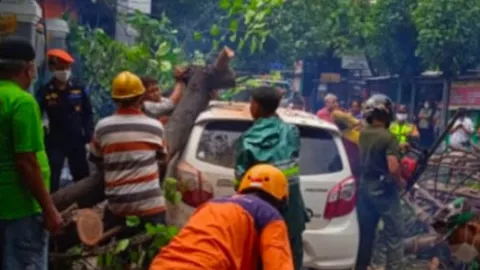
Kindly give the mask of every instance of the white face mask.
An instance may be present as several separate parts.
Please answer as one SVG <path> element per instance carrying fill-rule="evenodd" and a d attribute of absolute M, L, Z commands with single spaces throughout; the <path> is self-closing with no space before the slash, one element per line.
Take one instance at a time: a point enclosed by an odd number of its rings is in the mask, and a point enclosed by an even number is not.
<path fill-rule="evenodd" d="M 475 259 L 477 258 L 478 254 L 477 250 L 474 246 L 467 243 L 463 243 L 458 245 L 452 246 L 450 246 L 452 252 L 452 256 L 464 263 L 470 263 Z"/>
<path fill-rule="evenodd" d="M 57 70 L 53 71 L 53 73 L 54 77 L 60 81 L 65 83 L 66 82 L 70 79 L 71 74 L 71 70 Z"/>
<path fill-rule="evenodd" d="M 428 109 L 430 106 L 430 104 L 428 103 L 424 103 L 424 108 Z"/>
<path fill-rule="evenodd" d="M 399 121 L 405 121 L 407 118 L 407 114 L 401 113 L 397 113 L 396 115 L 396 119 Z"/>

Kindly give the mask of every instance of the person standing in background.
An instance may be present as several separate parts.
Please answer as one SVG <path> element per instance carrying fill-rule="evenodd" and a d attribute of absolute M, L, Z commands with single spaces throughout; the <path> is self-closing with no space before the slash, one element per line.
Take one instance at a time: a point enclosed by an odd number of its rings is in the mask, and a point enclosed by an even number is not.
<path fill-rule="evenodd" d="M 426 100 L 423 105 L 423 108 L 420 109 L 418 116 L 418 123 L 417 123 L 420 135 L 419 143 L 423 149 L 428 149 L 431 145 L 434 139 L 434 120 L 433 122 L 434 114 L 434 108 L 432 108 L 430 101 Z"/>
<path fill-rule="evenodd" d="M 436 137 L 439 135 L 441 127 L 441 123 L 442 117 L 441 118 L 442 112 L 442 102 L 440 101 L 436 101 L 435 104 L 435 110 L 433 118 L 434 132 L 434 136 Z"/>
<path fill-rule="evenodd" d="M 474 132 L 474 125 L 472 120 L 468 117 L 465 109 L 459 108 L 459 116 L 455 123 L 450 131 L 450 146 L 456 148 L 469 148 L 470 144 L 470 139 Z"/>
<path fill-rule="evenodd" d="M 362 105 L 360 101 L 356 100 L 354 100 L 351 104 L 350 112 L 352 116 L 356 118 L 358 120 L 362 120 L 363 117 L 361 112 L 362 108 Z"/>
<path fill-rule="evenodd" d="M 33 47 L 28 40 L 10 37 L 0 41 L 0 127 L 0 192 L 0 270 L 17 270 L 24 269 L 47 270 L 48 258 L 48 235 L 44 228 L 53 234 L 57 233 L 61 229 L 63 221 L 52 200 L 48 191 L 50 182 L 50 170 L 44 144 L 44 137 L 39 107 L 34 98 L 27 90 L 36 77 L 35 52 Z"/>
<path fill-rule="evenodd" d="M 59 49 L 53 49 L 47 52 L 49 68 L 53 75 L 53 79 L 39 90 L 39 101 L 41 112 L 45 111 L 48 119 L 48 133 L 46 139 L 47 151 L 52 172 L 51 191 L 54 192 L 59 190 L 61 174 L 66 158 L 74 181 L 79 181 L 89 175 L 89 165 L 87 160 L 86 145 L 90 142 L 94 127 L 93 120 L 93 111 L 85 87 L 71 79 L 71 68 L 74 61 L 71 55 L 64 51 Z"/>
<path fill-rule="evenodd" d="M 338 97 L 332 94 L 327 94 L 324 99 L 324 107 L 318 111 L 316 112 L 317 117 L 325 121 L 332 122 L 333 122 L 331 115 L 331 114 L 334 110 L 339 108 Z"/>
<path fill-rule="evenodd" d="M 420 136 L 417 128 L 415 124 L 408 122 L 408 108 L 404 105 L 398 105 L 398 108 L 396 112 L 396 117 L 395 115 L 396 121 L 390 124 L 390 128 L 391 133 L 395 135 L 399 144 L 402 149 L 404 149 L 409 146 L 410 142 L 413 140 L 417 140 Z"/>

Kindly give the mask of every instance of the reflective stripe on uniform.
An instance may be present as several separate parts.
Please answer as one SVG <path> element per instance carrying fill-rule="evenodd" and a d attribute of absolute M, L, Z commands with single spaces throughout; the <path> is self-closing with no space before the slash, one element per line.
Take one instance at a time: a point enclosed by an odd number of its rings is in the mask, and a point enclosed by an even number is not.
<path fill-rule="evenodd" d="M 390 131 L 396 136 L 399 143 L 406 143 L 408 140 L 408 136 L 413 132 L 414 128 L 413 124 L 407 123 L 401 125 L 396 122 L 394 122 L 390 127 Z"/>

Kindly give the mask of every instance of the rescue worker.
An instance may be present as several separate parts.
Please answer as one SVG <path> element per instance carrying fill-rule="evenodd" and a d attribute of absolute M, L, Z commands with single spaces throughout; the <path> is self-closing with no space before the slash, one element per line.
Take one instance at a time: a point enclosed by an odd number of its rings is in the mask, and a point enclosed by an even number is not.
<path fill-rule="evenodd" d="M 71 55 L 63 50 L 57 49 L 51 49 L 47 54 L 49 68 L 54 77 L 44 86 L 39 90 L 39 101 L 41 112 L 45 112 L 48 118 L 49 125 L 46 140 L 46 145 L 49 162 L 51 169 L 51 192 L 55 192 L 60 187 L 60 177 L 66 158 L 74 181 L 78 181 L 89 175 L 89 167 L 86 154 L 86 145 L 90 142 L 93 130 L 94 129 L 92 108 L 84 86 L 76 82 L 71 79 L 71 68 L 74 61 Z"/>
<path fill-rule="evenodd" d="M 401 149 L 405 149 L 409 144 L 413 140 L 419 139 L 420 135 L 417 128 L 415 124 L 408 122 L 408 108 L 404 105 L 399 105 L 395 115 L 396 120 L 390 126 L 390 130 L 396 137 L 399 143 Z"/>
<path fill-rule="evenodd" d="M 250 105 L 250 112 L 255 122 L 251 128 L 244 133 L 239 139 L 236 152 L 235 175 L 236 179 L 242 179 L 246 171 L 251 167 L 257 164 L 264 163 L 271 164 L 281 169 L 287 177 L 289 182 L 289 207 L 284 216 L 289 230 L 290 242 L 294 259 L 295 269 L 300 269 L 303 261 L 303 256 L 302 233 L 305 229 L 305 225 L 308 220 L 303 199 L 300 191 L 299 174 L 299 164 L 300 138 L 299 131 L 295 126 L 285 123 L 275 114 L 280 102 L 281 94 L 273 88 L 264 86 L 252 90 L 252 97 Z"/>
<path fill-rule="evenodd" d="M 166 247 L 162 248 L 150 266 L 150 270 L 188 270 L 192 269 L 215 270 L 253 270 L 257 269 L 270 270 L 294 270 L 286 225 L 281 215 L 285 210 L 289 191 L 288 182 L 282 171 L 270 165 L 261 164 L 252 167 L 244 176 L 238 189 L 238 194 L 230 197 L 223 197 L 214 199 L 199 207 L 179 233 Z"/>
<path fill-rule="evenodd" d="M 391 270 L 403 269 L 403 240 L 404 226 L 400 203 L 400 190 L 405 188 L 406 184 L 401 175 L 399 157 L 399 145 L 394 135 L 388 129 L 392 118 L 392 101 L 384 95 L 372 95 L 365 105 L 364 116 L 369 125 L 361 131 L 359 141 L 361 169 L 361 176 L 358 187 L 357 211 L 360 230 L 360 239 L 356 270 L 366 270 L 370 263 L 378 223 L 381 217 L 384 225 L 383 233 L 386 240 L 387 252 L 386 269 Z"/>

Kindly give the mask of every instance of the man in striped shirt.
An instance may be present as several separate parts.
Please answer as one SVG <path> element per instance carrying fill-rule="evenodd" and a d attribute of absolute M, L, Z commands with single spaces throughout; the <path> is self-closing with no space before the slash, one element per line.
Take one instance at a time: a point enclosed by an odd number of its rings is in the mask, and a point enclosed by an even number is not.
<path fill-rule="evenodd" d="M 142 101 L 145 90 L 139 77 L 129 72 L 122 72 L 114 79 L 112 89 L 112 97 L 118 107 L 116 113 L 99 121 L 95 128 L 93 141 L 92 141 L 90 158 L 104 174 L 105 192 L 108 202 L 108 210 L 106 214 L 114 218 L 122 219 L 128 216 L 139 216 L 143 222 L 155 224 L 164 223 L 165 202 L 161 192 L 159 177 L 159 169 L 157 163 L 166 157 L 166 153 L 163 143 L 163 125 L 157 120 L 150 118 L 141 112 Z"/>

